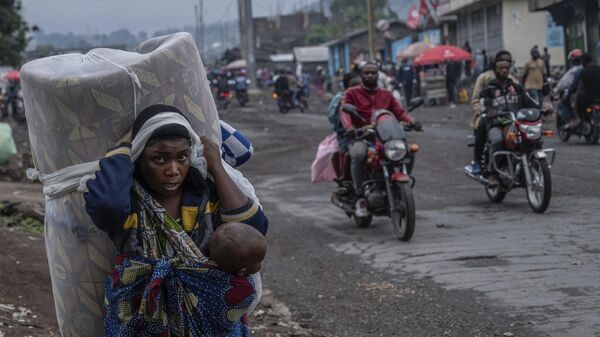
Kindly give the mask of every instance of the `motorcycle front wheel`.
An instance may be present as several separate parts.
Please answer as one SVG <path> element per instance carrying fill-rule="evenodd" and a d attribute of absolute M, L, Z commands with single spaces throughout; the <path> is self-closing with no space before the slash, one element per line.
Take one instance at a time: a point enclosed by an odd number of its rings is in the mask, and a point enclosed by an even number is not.
<path fill-rule="evenodd" d="M 530 162 L 531 183 L 526 186 L 526 189 L 528 202 L 533 211 L 537 213 L 542 213 L 546 211 L 550 202 L 552 190 L 552 186 L 550 170 L 545 159 L 532 158 Z"/>
<path fill-rule="evenodd" d="M 396 205 L 390 205 L 393 230 L 399 240 L 408 241 L 412 238 L 414 231 L 416 218 L 415 205 L 414 199 L 411 187 L 406 183 L 395 183 L 393 187 L 394 189 L 393 193 L 395 194 L 394 198 Z"/>

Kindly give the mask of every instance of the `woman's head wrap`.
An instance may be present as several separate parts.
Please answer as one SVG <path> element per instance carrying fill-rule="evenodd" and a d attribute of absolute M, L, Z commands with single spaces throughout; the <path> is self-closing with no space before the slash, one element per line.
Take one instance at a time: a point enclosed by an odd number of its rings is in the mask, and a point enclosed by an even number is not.
<path fill-rule="evenodd" d="M 148 107 L 140 113 L 134 122 L 132 130 L 132 136 L 135 137 L 146 122 L 151 118 L 161 113 L 168 112 L 172 112 L 177 113 L 185 117 L 181 111 L 175 107 L 161 104 L 156 104 Z M 166 125 L 154 131 L 148 140 L 163 138 L 179 138 L 192 139 L 187 129 L 183 126 L 179 124 L 173 124 L 171 125 Z"/>

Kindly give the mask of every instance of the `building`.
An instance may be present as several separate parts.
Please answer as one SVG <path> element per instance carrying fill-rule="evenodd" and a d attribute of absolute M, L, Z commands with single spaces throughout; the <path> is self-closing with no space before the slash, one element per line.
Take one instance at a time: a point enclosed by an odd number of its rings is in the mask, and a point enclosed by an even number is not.
<path fill-rule="evenodd" d="M 329 48 L 329 53 L 328 72 L 330 76 L 334 75 L 337 69 L 343 68 L 347 73 L 350 69 L 351 64 L 361 61 L 367 61 L 369 57 L 368 29 L 364 28 L 350 33 L 339 39 L 330 41 L 324 44 Z M 375 57 L 384 62 L 388 60 L 395 62 L 395 56 L 394 52 L 395 48 L 394 42 L 413 34 L 406 26 L 404 22 L 398 21 L 390 21 L 388 29 L 384 32 L 375 30 L 374 42 L 377 55 Z"/>
<path fill-rule="evenodd" d="M 295 64 L 296 62 L 297 73 L 304 71 L 307 72 L 314 72 L 318 66 L 319 67 L 326 68 L 328 63 L 328 48 L 325 46 L 308 46 L 306 47 L 296 47 L 293 49 Z"/>
<path fill-rule="evenodd" d="M 600 39 L 600 0 L 529 0 L 529 9 L 532 11 L 548 11 L 552 16 L 553 21 L 564 28 L 565 44 L 565 52 L 578 48 L 590 52 L 598 57 L 596 48 L 596 44 Z"/>
<path fill-rule="evenodd" d="M 325 24 L 329 20 L 321 12 L 314 12 L 300 13 L 270 17 L 261 17 L 253 18 L 255 37 L 255 55 L 257 63 L 261 66 L 266 66 L 269 62 L 269 55 L 286 53 L 290 53 L 294 47 L 302 46 L 306 45 L 306 37 L 308 34 L 311 26 Z"/>
<path fill-rule="evenodd" d="M 473 52 L 485 49 L 490 56 L 502 49 L 508 50 L 512 53 L 517 67 L 522 67 L 530 58 L 530 50 L 536 44 L 543 53 L 543 48 L 547 46 L 551 57 L 551 65 L 556 66 L 565 66 L 564 38 L 561 27 L 557 26 L 549 12 L 542 10 L 530 13 L 528 0 L 440 0 L 437 10 L 439 16 L 453 14 L 457 16 L 457 43 L 460 47 L 468 40 Z"/>

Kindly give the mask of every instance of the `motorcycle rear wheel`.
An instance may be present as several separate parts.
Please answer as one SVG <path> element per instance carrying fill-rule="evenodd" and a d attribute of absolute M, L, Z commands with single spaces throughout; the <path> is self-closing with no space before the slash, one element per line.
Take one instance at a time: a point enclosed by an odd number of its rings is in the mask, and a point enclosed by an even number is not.
<path fill-rule="evenodd" d="M 600 136 L 600 127 L 596 126 L 592 126 L 592 128 L 590 134 L 586 135 L 585 138 L 587 144 L 593 145 L 598 143 Z"/>
<path fill-rule="evenodd" d="M 393 230 L 399 240 L 408 241 L 412 238 L 414 231 L 416 219 L 415 204 L 412 189 L 407 183 L 395 183 L 393 193 L 395 194 L 394 199 L 397 204 L 403 203 L 401 207 L 389 207 L 392 209 L 391 214 Z M 400 208 L 404 210 L 404 214 L 401 215 Z M 393 210 L 395 208 L 399 208 L 399 209 Z"/>
<path fill-rule="evenodd" d="M 527 196 L 528 202 L 533 211 L 537 213 L 544 213 L 547 209 L 551 200 L 552 186 L 550 171 L 549 167 L 545 159 L 532 158 L 530 162 L 530 168 L 532 180 L 531 184 L 526 187 Z"/>
<path fill-rule="evenodd" d="M 568 142 L 570 138 L 571 134 L 568 130 L 563 129 L 564 122 L 560 116 L 560 114 L 557 114 L 556 120 L 557 132 L 559 139 L 563 142 Z"/>
<path fill-rule="evenodd" d="M 372 221 L 372 215 L 369 215 L 365 217 L 358 217 L 355 215 L 353 215 L 353 219 L 354 219 L 356 225 L 361 228 L 365 228 L 370 226 Z"/>

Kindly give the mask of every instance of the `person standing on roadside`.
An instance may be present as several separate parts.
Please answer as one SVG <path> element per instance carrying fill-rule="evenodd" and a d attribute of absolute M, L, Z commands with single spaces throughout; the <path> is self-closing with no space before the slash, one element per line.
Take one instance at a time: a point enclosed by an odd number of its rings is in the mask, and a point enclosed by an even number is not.
<path fill-rule="evenodd" d="M 414 76 L 414 72 L 412 67 L 409 63 L 407 58 L 404 58 L 398 70 L 397 81 L 402 84 L 404 97 L 405 97 L 406 105 L 407 107 L 412 98 L 413 84 Z"/>
<path fill-rule="evenodd" d="M 541 58 L 539 51 L 536 45 L 531 51 L 531 60 L 526 63 L 523 78 L 522 80 L 526 91 L 538 104 L 541 108 L 543 97 L 542 92 L 544 81 L 545 76 L 547 75 L 545 63 Z"/>
<path fill-rule="evenodd" d="M 447 62 L 445 67 L 446 69 L 446 87 L 448 96 L 449 108 L 456 108 L 456 84 L 459 76 L 458 71 L 457 63 Z"/>
<path fill-rule="evenodd" d="M 547 47 L 544 47 L 544 53 L 542 56 L 543 60 L 545 64 L 546 70 L 546 74 L 548 77 L 551 73 L 551 71 L 550 60 L 551 56 L 548 51 Z"/>

